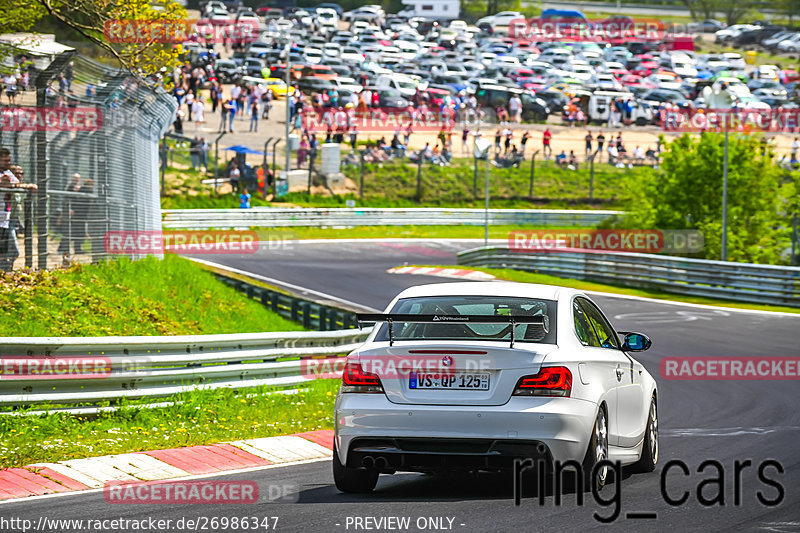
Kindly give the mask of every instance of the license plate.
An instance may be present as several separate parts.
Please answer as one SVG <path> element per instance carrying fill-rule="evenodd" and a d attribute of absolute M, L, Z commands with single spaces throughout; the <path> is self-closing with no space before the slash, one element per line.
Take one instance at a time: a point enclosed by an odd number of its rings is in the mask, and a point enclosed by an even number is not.
<path fill-rule="evenodd" d="M 426 389 L 433 390 L 437 389 L 450 390 L 489 390 L 489 373 L 421 373 L 411 372 L 409 380 L 409 389 Z"/>

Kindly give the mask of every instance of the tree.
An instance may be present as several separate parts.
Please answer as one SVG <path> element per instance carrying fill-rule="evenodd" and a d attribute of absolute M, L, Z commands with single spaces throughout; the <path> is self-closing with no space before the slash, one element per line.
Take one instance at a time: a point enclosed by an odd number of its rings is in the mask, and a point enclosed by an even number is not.
<path fill-rule="evenodd" d="M 185 21 L 187 16 L 186 10 L 173 0 L 0 0 L 0 27 L 9 32 L 21 32 L 34 30 L 36 23 L 45 17 L 49 17 L 79 32 L 83 37 L 107 51 L 125 68 L 135 75 L 146 76 L 158 72 L 161 68 L 174 66 L 181 48 L 168 43 L 149 42 L 116 44 L 108 42 L 103 33 L 106 24 L 116 20 Z M 8 45 L 0 48 L 0 61 L 15 51 Z"/>
<path fill-rule="evenodd" d="M 629 178 L 624 186 L 630 193 L 630 215 L 623 224 L 630 227 L 666 229 L 696 229 L 704 232 L 705 246 L 702 256 L 708 259 L 719 259 L 721 255 L 722 180 L 724 134 L 703 132 L 700 136 L 685 134 L 668 144 L 662 156 L 662 167 L 645 179 L 634 182 Z M 778 264 L 785 244 L 780 242 L 779 218 L 780 192 L 779 178 L 780 170 L 774 162 L 769 147 L 762 155 L 763 144 L 759 135 L 730 134 L 729 147 L 728 188 L 728 258 L 733 261 Z"/>

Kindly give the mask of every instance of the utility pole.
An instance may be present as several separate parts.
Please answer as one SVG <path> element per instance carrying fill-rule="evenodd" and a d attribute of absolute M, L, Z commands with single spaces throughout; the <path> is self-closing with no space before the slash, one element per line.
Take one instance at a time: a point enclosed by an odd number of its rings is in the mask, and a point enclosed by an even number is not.
<path fill-rule="evenodd" d="M 290 58 L 291 42 L 287 41 L 285 50 L 286 54 L 286 74 L 285 72 L 287 86 L 286 109 L 286 116 L 285 137 L 286 141 L 285 150 L 286 154 L 285 163 L 286 180 L 290 179 L 288 175 L 290 169 L 291 161 L 290 126 L 291 119 L 289 102 L 292 95 L 291 86 L 291 69 Z M 275 175 L 273 179 L 278 179 Z"/>

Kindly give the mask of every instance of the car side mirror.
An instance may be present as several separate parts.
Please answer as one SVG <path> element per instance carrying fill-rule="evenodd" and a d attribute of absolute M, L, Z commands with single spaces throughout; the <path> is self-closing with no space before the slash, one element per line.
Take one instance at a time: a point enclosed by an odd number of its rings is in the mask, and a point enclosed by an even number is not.
<path fill-rule="evenodd" d="M 631 333 L 624 333 L 624 340 L 622 349 L 625 351 L 636 352 L 644 351 L 650 348 L 652 344 L 650 338 L 643 334 L 631 332 Z"/>

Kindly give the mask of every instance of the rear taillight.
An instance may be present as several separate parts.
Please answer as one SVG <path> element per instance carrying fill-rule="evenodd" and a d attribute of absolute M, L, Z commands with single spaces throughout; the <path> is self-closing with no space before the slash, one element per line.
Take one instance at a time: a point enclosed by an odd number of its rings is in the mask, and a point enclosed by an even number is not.
<path fill-rule="evenodd" d="M 514 391 L 513 395 L 551 396 L 569 397 L 571 392 L 572 380 L 572 375 L 569 369 L 565 367 L 544 367 L 535 375 L 525 376 L 520 379 Z"/>
<path fill-rule="evenodd" d="M 348 363 L 345 367 L 343 375 L 343 379 L 342 392 L 349 393 L 383 393 L 383 388 L 380 379 L 377 374 L 364 372 L 360 363 Z"/>

